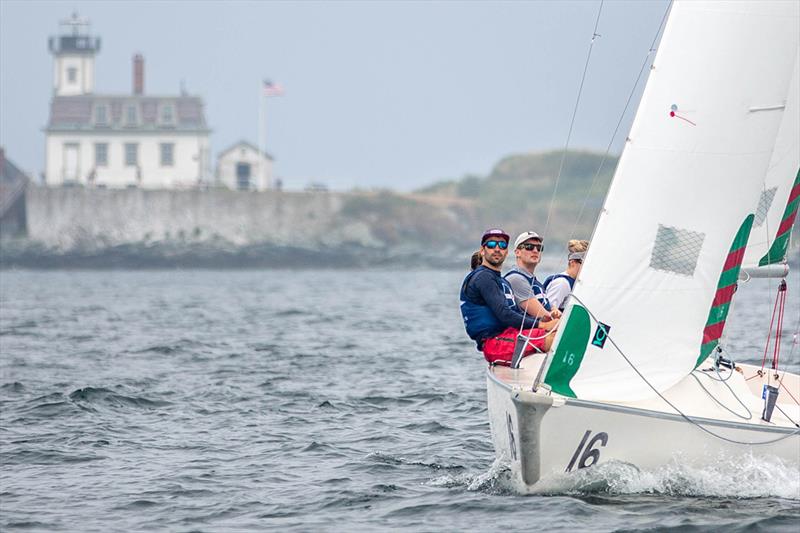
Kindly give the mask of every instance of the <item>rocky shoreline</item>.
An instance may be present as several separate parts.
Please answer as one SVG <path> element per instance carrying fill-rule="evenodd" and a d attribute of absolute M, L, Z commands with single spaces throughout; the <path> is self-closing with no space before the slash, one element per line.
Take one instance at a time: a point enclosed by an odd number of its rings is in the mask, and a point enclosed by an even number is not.
<path fill-rule="evenodd" d="M 24 241 L 4 241 L 0 247 L 0 269 L 32 269 L 41 270 L 64 269 L 251 269 L 281 269 L 286 268 L 309 269 L 335 269 L 413 267 L 420 268 L 452 269 L 467 268 L 470 251 L 462 249 L 410 249 L 380 248 L 349 244 L 312 248 L 265 244 L 225 248 L 203 244 L 125 244 L 96 249 L 73 249 L 61 251 Z"/>

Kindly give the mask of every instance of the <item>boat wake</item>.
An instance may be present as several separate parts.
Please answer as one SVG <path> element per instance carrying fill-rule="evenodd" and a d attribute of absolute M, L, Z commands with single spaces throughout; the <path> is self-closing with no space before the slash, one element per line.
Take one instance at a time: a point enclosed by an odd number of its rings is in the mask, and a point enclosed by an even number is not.
<path fill-rule="evenodd" d="M 587 493 L 630 494 L 656 494 L 674 496 L 710 496 L 736 498 L 776 497 L 800 501 L 800 479 L 796 470 L 775 457 L 765 457 L 749 454 L 735 457 L 721 457 L 700 467 L 689 465 L 676 457 L 668 464 L 653 470 L 642 470 L 631 464 L 613 461 L 575 472 L 543 477 L 532 489 L 532 494 L 564 494 Z"/>
<path fill-rule="evenodd" d="M 522 491 L 514 484 L 509 466 L 497 459 L 487 471 L 476 475 L 467 473 L 442 476 L 431 480 L 430 485 L 452 488 L 461 486 L 467 490 L 497 495 L 508 494 L 526 494 L 548 496 L 602 494 L 627 495 L 645 494 L 687 497 L 759 498 L 774 497 L 800 501 L 800 478 L 793 468 L 776 458 L 746 454 L 735 458 L 729 457 L 721 458 L 702 467 L 690 466 L 676 458 L 669 464 L 654 470 L 642 470 L 629 463 L 612 461 L 575 472 L 546 476 L 528 491 Z"/>

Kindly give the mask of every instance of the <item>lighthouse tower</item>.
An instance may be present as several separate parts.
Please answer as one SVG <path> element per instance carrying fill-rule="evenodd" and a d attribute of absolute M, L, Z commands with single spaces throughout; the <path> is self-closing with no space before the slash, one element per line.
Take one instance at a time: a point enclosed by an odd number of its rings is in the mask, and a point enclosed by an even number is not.
<path fill-rule="evenodd" d="M 100 39 L 91 37 L 88 33 L 89 27 L 89 20 L 74 13 L 69 19 L 62 20 L 60 24 L 62 28 L 61 35 L 49 38 L 49 50 L 54 56 L 54 95 L 59 96 L 73 96 L 91 94 L 94 89 L 94 64 L 95 54 L 100 50 Z"/>

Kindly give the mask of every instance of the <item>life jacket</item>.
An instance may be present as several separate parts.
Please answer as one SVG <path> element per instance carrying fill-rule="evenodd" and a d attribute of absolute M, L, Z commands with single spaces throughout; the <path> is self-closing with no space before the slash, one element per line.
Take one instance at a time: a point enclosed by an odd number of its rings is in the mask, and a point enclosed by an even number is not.
<path fill-rule="evenodd" d="M 571 291 L 574 287 L 576 279 L 564 273 L 559 274 L 555 274 L 550 276 L 545 279 L 542 285 L 545 290 L 545 292 L 550 283 L 556 279 L 561 278 L 565 279 L 568 281 Z"/>
<path fill-rule="evenodd" d="M 505 329 L 491 310 L 482 299 L 478 300 L 471 299 L 465 294 L 470 282 L 479 271 L 488 270 L 485 266 L 480 266 L 465 276 L 460 292 L 460 308 L 466 331 L 469 336 L 478 343 L 479 350 L 483 340 Z M 499 286 L 505 296 L 507 307 L 512 308 L 516 306 L 511 287 L 506 280 L 499 275 L 492 275 L 493 279 Z"/>
<path fill-rule="evenodd" d="M 551 311 L 551 305 L 545 294 L 545 289 L 535 276 L 536 275 L 530 276 L 526 273 L 520 270 L 514 269 L 505 274 L 504 279 L 508 280 L 508 277 L 515 274 L 523 277 L 531 288 L 534 295 L 537 299 L 547 311 Z"/>
<path fill-rule="evenodd" d="M 549 285 L 555 280 L 561 278 L 566 279 L 570 287 L 570 294 L 573 289 L 576 279 L 564 273 L 552 275 L 546 278 L 543 284 L 543 287 L 546 292 Z M 567 302 L 569 295 L 562 302 L 562 304 L 559 308 L 560 311 L 564 311 L 566 302 Z"/>

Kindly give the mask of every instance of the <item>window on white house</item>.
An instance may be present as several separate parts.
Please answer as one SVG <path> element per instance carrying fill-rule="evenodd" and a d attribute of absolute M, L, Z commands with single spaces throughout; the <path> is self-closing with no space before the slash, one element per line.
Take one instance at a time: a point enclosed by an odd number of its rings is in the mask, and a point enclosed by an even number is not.
<path fill-rule="evenodd" d="M 104 167 L 108 165 L 108 143 L 95 143 L 95 167 Z"/>
<path fill-rule="evenodd" d="M 160 158 L 161 166 L 174 166 L 174 143 L 160 143 Z"/>
<path fill-rule="evenodd" d="M 75 83 L 77 80 L 77 68 L 73 67 L 69 67 L 68 69 L 67 67 L 67 78 L 69 83 Z"/>
<path fill-rule="evenodd" d="M 138 107 L 134 104 L 128 104 L 126 107 L 126 112 L 125 116 L 127 125 L 138 125 Z"/>
<path fill-rule="evenodd" d="M 138 143 L 127 143 L 124 145 L 125 151 L 125 166 L 138 166 Z"/>
<path fill-rule="evenodd" d="M 172 104 L 164 104 L 161 109 L 161 123 L 165 125 L 170 125 L 174 124 L 174 109 Z"/>
<path fill-rule="evenodd" d="M 95 123 L 98 125 L 108 125 L 108 108 L 105 104 L 100 104 L 95 107 Z"/>

